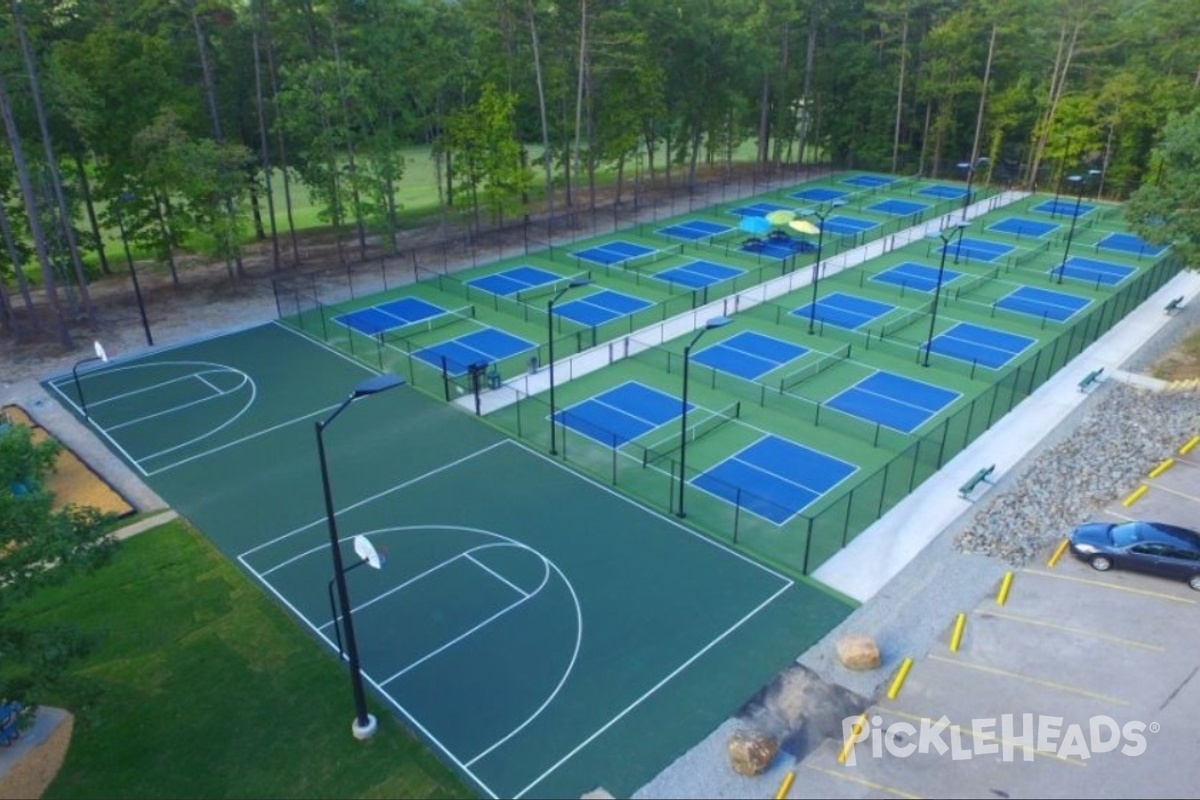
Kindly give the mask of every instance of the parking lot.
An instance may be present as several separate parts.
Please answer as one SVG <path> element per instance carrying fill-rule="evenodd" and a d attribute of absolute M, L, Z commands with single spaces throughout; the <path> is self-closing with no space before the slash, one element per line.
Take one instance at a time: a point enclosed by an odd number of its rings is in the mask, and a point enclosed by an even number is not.
<path fill-rule="evenodd" d="M 1040 563 L 1015 572 L 1003 603 L 997 602 L 1002 583 L 980 587 L 979 603 L 970 609 L 946 609 L 945 634 L 940 645 L 915 660 L 902 680 L 892 677 L 867 710 L 853 747 L 832 739 L 798 763 L 788 797 L 1196 797 L 1199 774 L 1200 730 L 1191 715 L 1200 707 L 1200 635 L 1200 595 L 1184 582 L 1118 570 L 1100 573 L 1067 552 L 1051 566 L 1051 552 Z M 1153 519 L 1195 528 L 1200 516 L 1200 447 L 1180 441 L 1181 452 L 1164 453 L 1161 467 L 1108 505 L 1099 520 Z M 966 612 L 956 652 L 951 650 L 958 612 Z"/>

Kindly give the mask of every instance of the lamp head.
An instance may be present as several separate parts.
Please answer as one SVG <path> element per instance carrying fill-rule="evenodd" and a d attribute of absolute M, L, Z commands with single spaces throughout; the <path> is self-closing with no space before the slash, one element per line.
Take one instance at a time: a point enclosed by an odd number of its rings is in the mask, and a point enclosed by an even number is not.
<path fill-rule="evenodd" d="M 829 202 L 830 209 L 842 207 L 848 204 L 846 200 L 838 199 L 834 199 Z"/>
<path fill-rule="evenodd" d="M 568 288 L 577 288 L 585 286 L 590 284 L 590 278 L 574 278 L 569 281 Z"/>
<path fill-rule="evenodd" d="M 708 319 L 705 323 L 705 329 L 712 329 L 722 327 L 733 321 L 729 316 L 718 316 Z"/>
<path fill-rule="evenodd" d="M 400 386 L 404 384 L 404 380 L 398 376 L 391 374 L 385 373 L 370 377 L 360 382 L 353 390 L 351 397 L 355 398 L 375 394 Z"/>

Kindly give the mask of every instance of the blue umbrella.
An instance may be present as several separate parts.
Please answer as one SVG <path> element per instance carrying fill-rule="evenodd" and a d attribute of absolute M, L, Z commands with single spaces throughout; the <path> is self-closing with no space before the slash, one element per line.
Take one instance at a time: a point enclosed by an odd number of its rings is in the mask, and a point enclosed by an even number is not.
<path fill-rule="evenodd" d="M 744 231 L 753 234 L 760 234 L 765 233 L 771 229 L 771 224 L 766 218 L 761 216 L 746 215 L 741 217 L 739 224 L 739 228 Z"/>

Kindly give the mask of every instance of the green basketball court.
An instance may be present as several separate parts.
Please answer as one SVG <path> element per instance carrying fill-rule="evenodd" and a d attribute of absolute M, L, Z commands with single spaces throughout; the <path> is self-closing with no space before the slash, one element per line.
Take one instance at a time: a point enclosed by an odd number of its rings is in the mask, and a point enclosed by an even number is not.
<path fill-rule="evenodd" d="M 600 786 L 627 797 L 719 725 L 771 678 L 848 614 L 851 606 L 822 589 L 767 568 L 525 447 L 458 409 L 405 387 L 355 403 L 323 434 L 345 563 L 357 563 L 350 540 L 364 534 L 387 556 L 382 569 L 347 572 L 364 675 L 376 694 L 490 797 L 573 797 Z M 314 429 L 369 372 L 364 366 L 285 327 L 272 324 L 96 367 L 49 381 L 47 387 L 88 422 L 147 482 L 252 576 L 335 654 L 339 649 L 330 597 L 332 569 Z M 347 736 L 353 707 L 346 687 Z"/>

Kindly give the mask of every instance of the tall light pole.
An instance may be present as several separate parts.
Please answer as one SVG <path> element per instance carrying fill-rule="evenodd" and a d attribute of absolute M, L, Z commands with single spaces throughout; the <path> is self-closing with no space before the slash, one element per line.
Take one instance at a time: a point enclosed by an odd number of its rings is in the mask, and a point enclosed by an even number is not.
<path fill-rule="evenodd" d="M 1058 272 L 1057 283 L 1062 285 L 1069 253 L 1080 210 L 1082 198 L 1086 183 L 1091 179 L 1101 174 L 1101 170 L 1091 169 L 1085 174 L 1068 176 L 1067 180 L 1078 185 L 1076 201 L 1060 267 Z"/>
<path fill-rule="evenodd" d="M 118 209 L 117 218 L 119 230 L 132 282 L 148 347 L 154 344 L 146 312 L 137 274 L 131 252 L 123 219 L 124 215 L 123 204 L 134 199 L 134 195 L 130 193 L 123 193 L 118 200 Z"/>
<path fill-rule="evenodd" d="M 79 397 L 82 410 L 86 421 L 90 419 L 86 402 L 79 377 L 78 370 L 83 365 L 95 361 L 100 361 L 106 363 L 109 359 L 105 350 L 99 341 L 94 341 L 94 348 L 95 355 L 80 360 L 75 363 L 72 370 L 77 393 Z"/>
<path fill-rule="evenodd" d="M 973 179 L 977 170 L 987 165 L 990 160 L 986 157 L 979 157 L 973 162 L 960 162 L 955 166 L 959 169 L 966 170 L 967 181 L 966 188 L 966 193 L 962 209 L 962 220 L 966 222 L 967 216 L 967 209 L 970 204 Z"/>
<path fill-rule="evenodd" d="M 814 208 L 800 210 L 799 215 L 804 216 L 814 216 L 819 220 L 818 231 L 818 241 L 816 259 L 813 266 L 812 287 L 812 302 L 810 307 L 809 334 L 815 333 L 815 312 L 817 304 L 817 290 L 823 243 L 824 221 L 834 210 L 848 204 L 843 200 L 831 200 L 828 209 L 823 213 Z"/>
<path fill-rule="evenodd" d="M 943 244 L 933 303 L 931 310 L 929 332 L 927 340 L 923 362 L 923 366 L 928 367 L 930 354 L 941 290 L 947 253 L 950 242 L 956 234 L 961 237 L 963 230 L 970 224 L 961 220 L 952 226 L 948 236 L 945 231 L 929 234 L 927 238 L 940 240 Z"/>
<path fill-rule="evenodd" d="M 587 285 L 590 281 L 586 279 L 573 279 L 550 298 L 547 304 L 548 342 L 550 398 L 550 426 L 551 440 L 549 453 L 557 456 L 556 441 L 556 422 L 555 418 L 556 408 L 555 404 L 554 343 L 553 308 L 555 304 L 564 294 L 572 289 Z"/>
<path fill-rule="evenodd" d="M 683 380 L 681 398 L 681 426 L 680 459 L 677 515 L 680 519 L 686 516 L 684 508 L 684 491 L 686 480 L 687 413 L 688 409 L 688 376 L 690 351 L 698 341 L 708 330 L 724 326 L 732 321 L 729 317 L 719 316 L 709 319 L 685 347 L 683 353 Z"/>
<path fill-rule="evenodd" d="M 383 374 L 368 378 L 359 383 L 345 400 L 324 419 L 316 422 L 315 426 L 321 474 L 334 574 L 345 635 L 346 649 L 351 677 L 356 714 L 352 727 L 352 734 L 359 740 L 370 738 L 377 730 L 377 721 L 367 710 L 359 658 L 353 624 L 352 613 L 346 581 L 331 491 L 323 437 L 323 432 L 343 410 L 358 398 L 379 393 L 403 385 L 403 380 L 395 375 Z"/>

